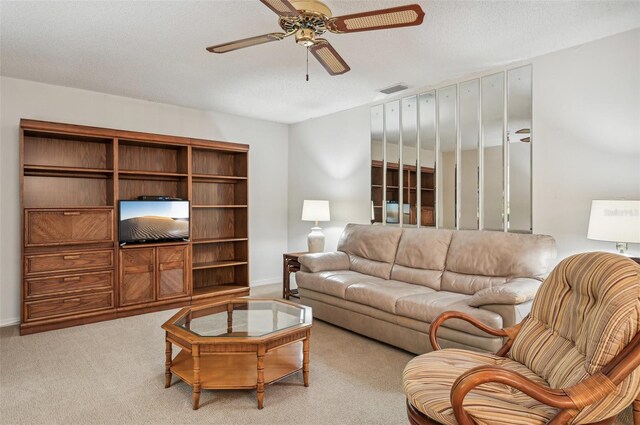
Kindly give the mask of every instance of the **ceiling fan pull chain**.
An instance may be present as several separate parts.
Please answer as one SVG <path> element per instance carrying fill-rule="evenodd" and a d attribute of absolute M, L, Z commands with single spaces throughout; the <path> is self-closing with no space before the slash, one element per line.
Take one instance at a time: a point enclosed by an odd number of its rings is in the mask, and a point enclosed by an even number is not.
<path fill-rule="evenodd" d="M 309 79 L 309 69 L 308 64 L 309 52 L 309 48 L 307 45 L 306 54 L 306 80 L 308 83 Z"/>

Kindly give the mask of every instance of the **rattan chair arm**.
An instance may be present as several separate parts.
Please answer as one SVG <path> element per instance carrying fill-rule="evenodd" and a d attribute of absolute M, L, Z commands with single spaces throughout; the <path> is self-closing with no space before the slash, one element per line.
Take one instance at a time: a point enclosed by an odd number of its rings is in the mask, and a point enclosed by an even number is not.
<path fill-rule="evenodd" d="M 512 338 L 512 334 L 508 331 L 504 329 L 496 329 L 488 326 L 471 316 L 458 311 L 446 311 L 441 314 L 431 323 L 429 333 L 429 339 L 434 350 L 440 350 L 441 348 L 437 340 L 437 330 L 442 324 L 444 322 L 449 319 L 458 319 L 463 320 L 475 326 L 488 334 L 495 336 Z"/>

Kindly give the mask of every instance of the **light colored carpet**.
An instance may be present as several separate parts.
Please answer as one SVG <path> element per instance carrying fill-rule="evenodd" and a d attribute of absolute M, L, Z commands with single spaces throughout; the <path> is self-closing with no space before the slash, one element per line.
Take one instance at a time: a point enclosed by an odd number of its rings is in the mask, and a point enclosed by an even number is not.
<path fill-rule="evenodd" d="M 414 355 L 319 321 L 314 322 L 311 343 L 310 388 L 303 387 L 300 373 L 267 387 L 265 393 L 265 409 L 257 410 L 255 391 L 202 391 L 200 410 L 191 410 L 191 388 L 174 377 L 172 388 L 164 389 L 164 333 L 159 326 L 176 311 L 172 310 L 21 337 L 16 326 L 0 328 L 0 424 L 165 424 L 323 424 L 378 424 L 382 425 L 407 424 L 404 398 L 401 387 L 402 369 Z M 257 288 L 251 295 L 277 297 L 282 289 L 276 285 Z"/>

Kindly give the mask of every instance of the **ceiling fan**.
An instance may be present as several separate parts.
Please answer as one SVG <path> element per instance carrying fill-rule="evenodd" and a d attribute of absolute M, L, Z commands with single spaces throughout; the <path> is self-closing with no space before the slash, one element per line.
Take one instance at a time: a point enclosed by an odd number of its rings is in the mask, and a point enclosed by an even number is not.
<path fill-rule="evenodd" d="M 350 67 L 325 38 L 318 37 L 327 31 L 334 33 L 346 33 L 412 26 L 421 24 L 425 14 L 419 5 L 415 4 L 334 17 L 328 7 L 318 0 L 259 0 L 280 16 L 279 23 L 284 32 L 270 33 L 208 47 L 208 51 L 214 53 L 224 53 L 252 46 L 280 40 L 295 34 L 296 43 L 306 47 L 331 75 L 339 75 L 349 71 Z"/>

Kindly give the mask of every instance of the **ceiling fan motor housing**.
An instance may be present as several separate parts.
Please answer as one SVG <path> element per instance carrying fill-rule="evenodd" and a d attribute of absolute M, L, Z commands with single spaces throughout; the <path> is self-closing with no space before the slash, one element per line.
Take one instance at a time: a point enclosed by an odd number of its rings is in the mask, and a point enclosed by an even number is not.
<path fill-rule="evenodd" d="M 325 22 L 327 18 L 332 16 L 331 10 L 325 5 L 319 1 L 313 0 L 298 1 L 292 0 L 291 3 L 301 15 L 297 16 L 284 16 L 280 19 L 279 23 L 282 29 L 288 34 L 295 34 L 297 44 L 307 47 L 309 47 L 315 44 L 315 37 L 321 35 L 327 31 Z"/>
<path fill-rule="evenodd" d="M 306 28 L 302 28 L 297 31 L 295 35 L 296 43 L 305 47 L 309 47 L 315 44 L 315 30 Z"/>

